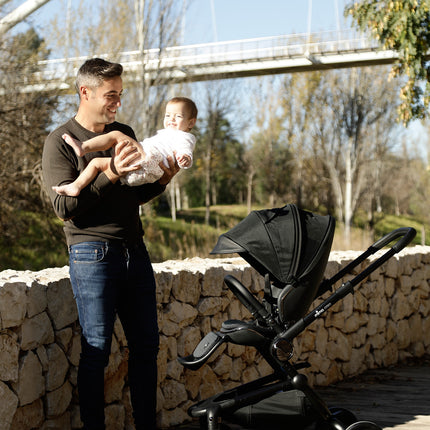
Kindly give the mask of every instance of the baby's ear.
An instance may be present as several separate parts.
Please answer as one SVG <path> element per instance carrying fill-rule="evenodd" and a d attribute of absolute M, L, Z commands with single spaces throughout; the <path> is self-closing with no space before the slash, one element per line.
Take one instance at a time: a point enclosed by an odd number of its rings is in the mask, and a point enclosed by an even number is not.
<path fill-rule="evenodd" d="M 188 127 L 190 130 L 195 126 L 196 122 L 196 118 L 191 118 L 188 122 Z"/>

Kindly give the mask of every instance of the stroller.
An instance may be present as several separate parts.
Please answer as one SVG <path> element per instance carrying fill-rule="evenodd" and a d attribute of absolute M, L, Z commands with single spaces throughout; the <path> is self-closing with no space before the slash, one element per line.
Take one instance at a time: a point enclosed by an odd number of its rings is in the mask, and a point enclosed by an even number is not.
<path fill-rule="evenodd" d="M 178 358 L 179 362 L 188 369 L 197 370 L 204 364 L 220 345 L 226 342 L 254 347 L 273 369 L 273 373 L 200 401 L 189 408 L 188 412 L 191 417 L 199 418 L 201 429 L 215 430 L 237 428 L 296 429 L 313 430 L 376 430 L 381 428 L 370 421 L 358 421 L 353 413 L 344 408 L 329 408 L 309 384 L 306 376 L 298 371 L 309 366 L 307 362 L 290 363 L 293 353 L 292 340 L 336 303 L 348 294 L 372 272 L 411 242 L 417 233 L 413 228 L 399 228 L 384 236 L 330 279 L 322 280 L 330 252 L 335 228 L 334 217 L 317 215 L 300 209 L 292 203 L 283 207 L 252 212 L 236 226 L 221 236 L 211 254 L 226 254 L 237 253 L 251 265 L 264 279 L 264 298 L 261 302 L 235 277 L 227 275 L 224 280 L 226 285 L 251 313 L 253 317 L 250 321 L 226 320 L 218 332 L 210 332 L 200 342 L 191 355 Z M 318 297 L 331 290 L 333 285 L 371 255 L 394 241 L 397 242 L 354 278 L 344 283 L 325 300 L 311 311 L 307 313 L 312 302 Z"/>

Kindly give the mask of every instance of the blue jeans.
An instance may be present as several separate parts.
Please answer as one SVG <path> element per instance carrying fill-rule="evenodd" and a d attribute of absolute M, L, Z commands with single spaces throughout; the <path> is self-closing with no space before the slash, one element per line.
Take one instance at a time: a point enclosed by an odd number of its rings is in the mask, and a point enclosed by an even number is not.
<path fill-rule="evenodd" d="M 151 263 L 144 243 L 129 248 L 120 243 L 92 242 L 85 242 L 70 246 L 70 276 L 73 290 L 77 305 L 82 333 L 82 349 L 78 372 L 78 387 L 81 416 L 85 430 L 104 430 L 104 368 L 108 364 L 115 318 L 117 313 L 126 335 L 129 351 L 128 371 L 132 405 L 136 429 L 155 429 L 157 373 L 157 356 L 159 344 L 155 290 L 155 281 Z"/>

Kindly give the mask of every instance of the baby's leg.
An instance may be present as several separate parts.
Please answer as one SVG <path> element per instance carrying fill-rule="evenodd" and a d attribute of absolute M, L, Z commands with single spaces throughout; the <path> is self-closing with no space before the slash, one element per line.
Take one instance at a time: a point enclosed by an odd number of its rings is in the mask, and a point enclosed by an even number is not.
<path fill-rule="evenodd" d="M 86 154 L 82 148 L 83 142 L 80 141 L 71 137 L 71 136 L 67 134 L 63 134 L 62 137 L 65 142 L 73 148 L 77 156 L 83 157 L 82 156 Z"/>
<path fill-rule="evenodd" d="M 135 141 L 119 131 L 115 130 L 108 133 L 99 135 L 87 140 L 82 142 L 78 140 L 73 138 L 67 134 L 63 134 L 62 138 L 73 148 L 77 156 L 82 156 L 88 153 L 96 151 L 103 151 L 109 149 L 116 144 L 121 140 Z"/>
<path fill-rule="evenodd" d="M 110 163 L 111 159 L 112 158 L 108 157 L 103 158 L 93 158 L 81 173 L 76 180 L 68 184 L 60 186 L 53 186 L 52 189 L 61 195 L 72 196 L 78 196 L 82 190 L 84 188 L 92 182 L 99 173 L 107 169 Z"/>

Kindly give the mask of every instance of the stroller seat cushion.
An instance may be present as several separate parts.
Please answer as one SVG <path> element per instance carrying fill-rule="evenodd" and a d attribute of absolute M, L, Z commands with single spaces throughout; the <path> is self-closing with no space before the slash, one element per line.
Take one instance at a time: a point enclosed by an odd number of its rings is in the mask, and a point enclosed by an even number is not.
<path fill-rule="evenodd" d="M 220 332 L 227 337 L 230 342 L 241 345 L 251 345 L 253 346 L 265 344 L 275 335 L 274 331 L 266 327 L 262 327 L 254 322 L 249 322 L 238 320 L 228 320 L 223 322 Z"/>

